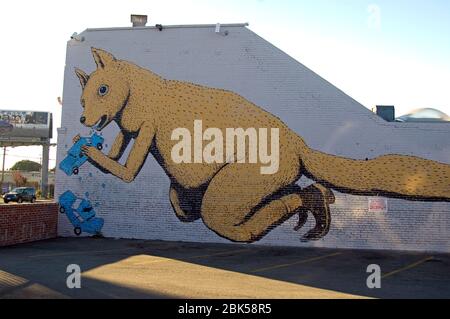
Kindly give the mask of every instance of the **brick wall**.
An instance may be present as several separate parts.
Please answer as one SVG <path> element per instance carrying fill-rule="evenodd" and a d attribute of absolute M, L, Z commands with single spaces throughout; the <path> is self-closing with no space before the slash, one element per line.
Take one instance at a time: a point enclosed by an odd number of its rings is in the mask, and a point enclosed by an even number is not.
<path fill-rule="evenodd" d="M 4 205 L 0 205 L 0 246 L 4 246 L 47 239 L 53 238 L 57 236 L 58 205 L 54 203 L 36 203 L 38 204 Z"/>
<path fill-rule="evenodd" d="M 83 109 L 80 103 L 81 87 L 73 68 L 79 68 L 90 74 L 96 67 L 91 52 L 91 46 L 109 50 L 118 58 L 134 62 L 168 79 L 184 80 L 213 87 L 226 89 L 237 93 L 280 118 L 312 148 L 330 154 L 356 159 L 374 158 L 386 154 L 412 155 L 444 163 L 450 164 L 450 124 L 404 123 L 388 123 L 307 68 L 244 27 L 221 27 L 229 32 L 228 36 L 216 34 L 213 26 L 190 28 L 167 28 L 162 32 L 150 29 L 89 30 L 83 33 L 85 42 L 73 41 L 68 42 L 61 126 L 58 135 L 57 166 L 65 158 L 75 135 L 89 136 L 90 130 L 79 122 Z M 368 210 L 369 197 L 344 194 L 335 191 L 336 203 L 331 205 L 332 219 L 330 233 L 322 240 L 304 243 L 299 240 L 314 225 L 311 215 L 306 225 L 298 231 L 293 230 L 299 218 L 295 216 L 270 232 L 257 244 L 308 247 L 416 250 L 450 252 L 450 203 L 409 201 L 397 198 L 389 198 L 387 212 L 375 212 Z M 229 243 L 206 226 L 201 219 L 191 223 L 182 222 L 176 217 L 169 200 L 170 179 L 150 154 L 137 177 L 132 183 L 126 183 L 111 174 L 105 174 L 89 163 L 83 164 L 77 176 L 68 176 L 58 168 L 56 175 L 56 197 L 69 190 L 82 199 L 87 197 L 95 208 L 98 217 L 104 218 L 103 234 L 108 237 L 137 238 L 182 241 Z M 108 154 L 120 129 L 114 122 L 101 131 L 105 140 L 103 152 Z M 60 214 L 58 231 L 61 236 L 74 236 L 73 227 L 65 215 Z M 311 181 L 304 177 L 298 183 L 303 187 L 309 185 Z M 131 142 L 120 162 L 124 163 L 132 146 Z"/>

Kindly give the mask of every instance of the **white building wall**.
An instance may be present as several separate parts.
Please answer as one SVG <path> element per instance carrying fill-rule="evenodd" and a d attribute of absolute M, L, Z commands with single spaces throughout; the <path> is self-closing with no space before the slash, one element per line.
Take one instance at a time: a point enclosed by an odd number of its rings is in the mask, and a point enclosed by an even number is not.
<path fill-rule="evenodd" d="M 90 130 L 78 122 L 82 111 L 80 103 L 81 87 L 73 69 L 77 67 L 89 73 L 95 70 L 90 47 L 106 49 L 120 59 L 131 61 L 168 79 L 176 79 L 234 91 L 280 118 L 293 130 L 303 137 L 310 147 L 328 153 L 358 159 L 372 158 L 385 154 L 413 155 L 450 164 L 450 124 L 421 124 L 387 123 L 332 85 L 243 26 L 222 26 L 222 34 L 216 34 L 214 26 L 166 28 L 161 32 L 154 28 L 86 30 L 83 34 L 85 41 L 68 41 L 65 75 L 62 120 L 58 136 L 58 164 L 65 156 L 75 134 L 88 135 Z M 301 243 L 299 238 L 314 225 L 312 216 L 299 233 L 295 232 L 296 216 L 269 233 L 257 244 L 309 247 L 421 250 L 450 252 L 450 203 L 427 203 L 393 199 L 388 199 L 389 209 L 387 213 L 368 213 L 368 197 L 347 195 L 335 192 L 338 201 L 332 207 L 332 226 L 329 234 L 319 242 Z M 105 219 L 103 235 L 112 237 L 204 242 L 229 242 L 205 227 L 201 220 L 191 224 L 179 222 L 168 200 L 169 179 L 150 154 L 135 182 L 128 184 L 111 175 L 105 175 L 88 163 L 81 168 L 78 176 L 69 177 L 57 169 L 56 198 L 68 189 L 81 197 L 85 195 L 96 205 L 97 216 Z M 118 130 L 114 123 L 103 131 L 106 143 L 104 152 L 108 152 Z M 65 216 L 60 215 L 59 232 L 61 236 L 73 236 L 72 227 Z M 303 178 L 299 184 L 304 184 L 308 181 Z"/>

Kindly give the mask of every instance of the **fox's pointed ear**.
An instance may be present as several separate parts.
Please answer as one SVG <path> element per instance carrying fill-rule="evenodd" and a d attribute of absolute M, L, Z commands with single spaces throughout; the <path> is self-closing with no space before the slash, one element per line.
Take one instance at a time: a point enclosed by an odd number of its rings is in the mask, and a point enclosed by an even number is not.
<path fill-rule="evenodd" d="M 83 71 L 81 69 L 75 68 L 75 72 L 79 79 L 81 85 L 83 89 L 85 88 L 86 84 L 89 79 L 89 75 L 88 75 Z"/>
<path fill-rule="evenodd" d="M 111 54 L 103 50 L 95 48 L 91 48 L 92 53 L 95 61 L 97 65 L 97 68 L 104 68 L 108 65 L 115 61 L 115 57 Z"/>

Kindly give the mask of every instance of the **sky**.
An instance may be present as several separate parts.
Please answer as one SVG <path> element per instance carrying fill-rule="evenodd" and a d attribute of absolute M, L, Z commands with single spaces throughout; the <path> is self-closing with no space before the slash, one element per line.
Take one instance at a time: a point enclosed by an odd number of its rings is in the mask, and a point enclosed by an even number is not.
<path fill-rule="evenodd" d="M 205 0 L 87 0 L 70 1 L 30 0 L 0 1 L 0 109 L 36 110 L 52 112 L 54 117 L 54 138 L 52 142 L 56 142 L 56 128 L 60 126 L 61 108 L 56 99 L 62 95 L 66 43 L 74 32 L 80 32 L 87 28 L 130 26 L 130 14 L 146 14 L 150 17 L 148 25 L 160 24 L 249 23 L 249 28 L 287 53 L 314 71 L 368 108 L 378 105 L 395 105 L 398 116 L 420 107 L 435 107 L 450 115 L 450 0 L 371 0 Z M 39 162 L 41 155 L 40 147 L 21 147 L 7 150 L 5 167 L 9 168 L 17 161 L 27 158 Z M 53 146 L 50 156 L 50 168 L 55 167 L 56 151 Z"/>

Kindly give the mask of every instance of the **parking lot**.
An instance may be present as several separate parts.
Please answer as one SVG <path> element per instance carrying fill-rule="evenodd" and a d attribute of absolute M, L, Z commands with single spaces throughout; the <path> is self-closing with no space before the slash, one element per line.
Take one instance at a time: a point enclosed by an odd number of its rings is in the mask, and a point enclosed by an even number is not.
<path fill-rule="evenodd" d="M 0 298 L 374 298 L 450 298 L 450 255 L 386 251 L 370 251 L 268 247 L 251 245 L 205 244 L 135 240 L 124 240 L 81 238 L 61 238 L 53 240 L 0 248 Z M 369 264 L 378 264 L 382 269 L 381 289 L 367 289 L 366 280 L 369 275 L 366 271 Z M 82 273 L 80 289 L 69 289 L 66 284 L 68 274 L 66 270 L 69 264 L 79 264 Z"/>

